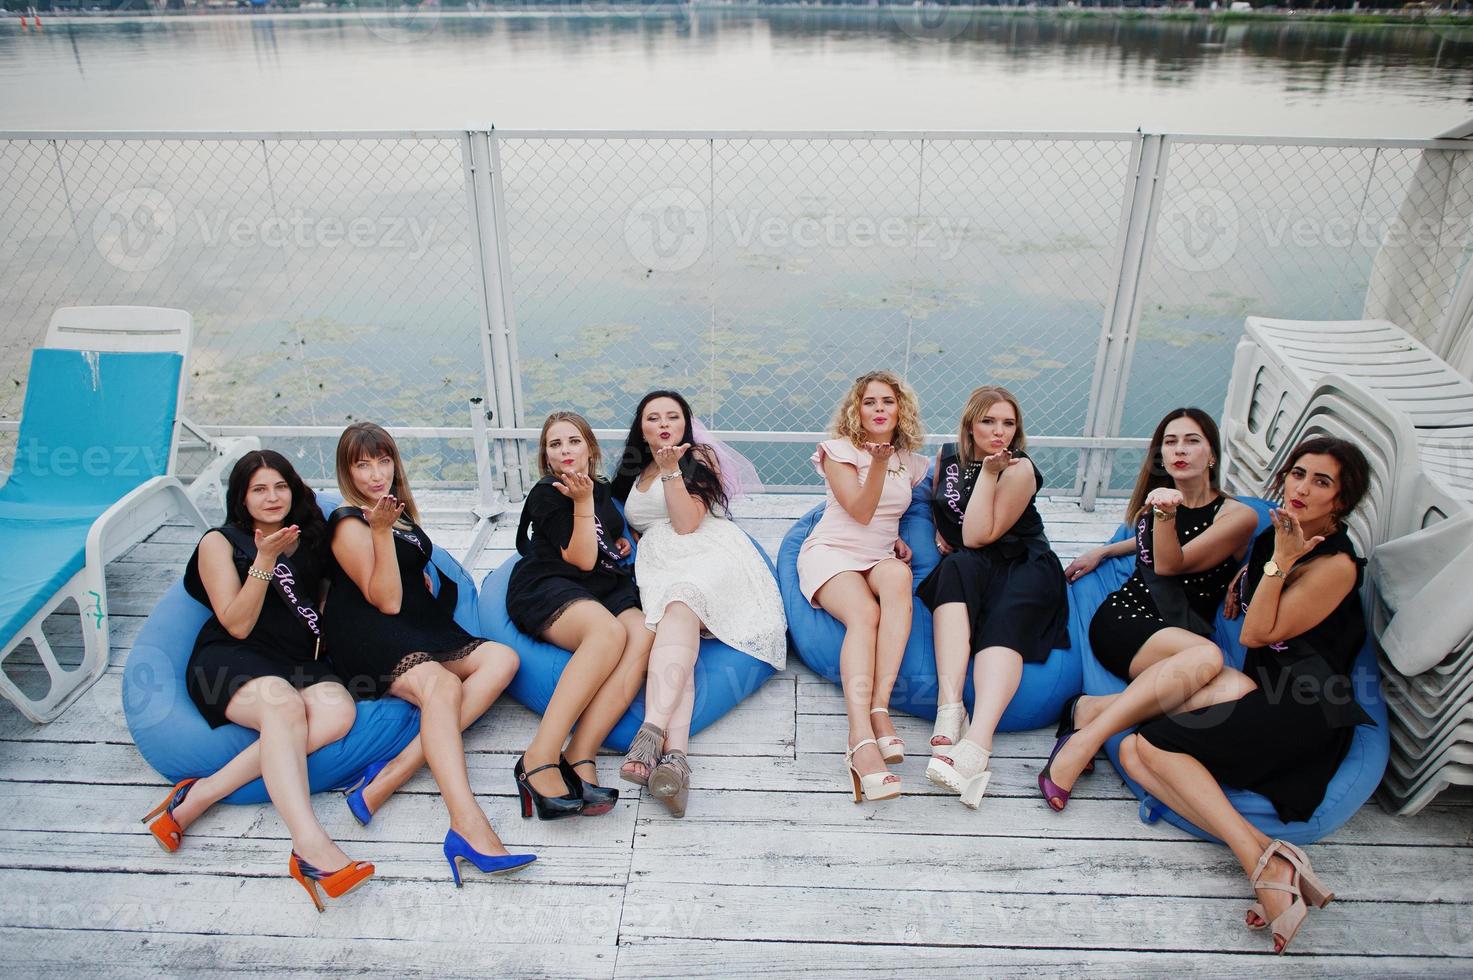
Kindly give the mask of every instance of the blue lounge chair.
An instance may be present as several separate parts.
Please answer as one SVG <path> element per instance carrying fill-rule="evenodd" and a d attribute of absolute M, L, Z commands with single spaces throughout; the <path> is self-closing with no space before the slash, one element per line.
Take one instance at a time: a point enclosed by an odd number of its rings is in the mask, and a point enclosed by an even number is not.
<path fill-rule="evenodd" d="M 209 525 L 179 480 L 169 474 L 175 457 L 185 357 L 180 351 L 72 350 L 45 347 L 33 351 L 13 470 L 0 492 L 0 547 L 7 558 L 0 570 L 0 665 L 29 639 L 49 677 L 48 690 L 39 698 L 26 694 L 0 669 L 0 691 L 27 717 L 40 724 L 52 720 L 102 675 L 109 660 L 108 606 L 104 567 L 172 516 L 181 516 L 205 530 Z M 64 669 L 41 630 L 44 620 L 69 598 L 75 601 L 80 615 L 84 650 L 80 666 Z M 135 331 L 128 342 L 138 346 L 148 341 Z"/>

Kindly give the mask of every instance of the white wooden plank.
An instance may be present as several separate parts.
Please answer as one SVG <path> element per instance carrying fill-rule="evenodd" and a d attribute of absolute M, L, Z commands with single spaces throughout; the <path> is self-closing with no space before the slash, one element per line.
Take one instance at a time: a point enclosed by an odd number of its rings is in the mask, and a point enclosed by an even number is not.
<path fill-rule="evenodd" d="M 433 942 L 408 942 L 392 938 L 353 937 L 351 942 L 313 937 L 195 935 L 171 931 L 133 932 L 79 928 L 36 929 L 0 928 L 0 946 L 6 949 L 6 965 L 15 975 L 42 978 L 69 978 L 96 973 L 103 963 L 108 977 L 147 980 L 161 976 L 210 977 L 240 974 L 278 976 L 355 976 L 367 973 L 398 977 L 484 978 L 491 962 L 498 978 L 611 978 L 616 957 L 615 947 L 570 943 L 553 946 L 528 944 L 511 937 L 498 942 L 479 941 L 473 936 Z"/>
<path fill-rule="evenodd" d="M 983 892 L 967 889 L 897 893 L 886 887 L 816 888 L 668 883 L 634 879 L 627 890 L 620 933 L 623 942 L 647 938 L 803 942 L 820 936 L 831 942 L 915 946 L 1043 947 L 1069 949 L 1240 952 L 1271 952 L 1271 938 L 1242 926 L 1246 895 L 1230 898 L 1054 895 Z M 1473 907 L 1463 901 L 1413 905 L 1346 901 L 1315 911 L 1296 939 L 1292 953 L 1473 956 Z M 892 866 L 879 855 L 862 881 L 888 877 Z"/>
<path fill-rule="evenodd" d="M 1107 895 L 1231 897 L 1247 893 L 1243 872 L 1226 848 L 1194 839 L 1156 841 L 975 836 L 962 841 L 950 839 L 921 814 L 916 826 L 901 833 L 867 826 L 814 834 L 808 828 L 670 820 L 644 823 L 638 831 L 632 871 L 633 880 L 700 884 L 843 888 L 865 882 L 879 854 L 884 856 L 884 887 L 895 892 L 963 890 Z M 1455 881 L 1473 875 L 1473 848 L 1375 847 L 1320 843 L 1308 849 L 1318 874 L 1339 897 L 1350 901 L 1425 902 L 1429 884 L 1440 877 Z"/>
<path fill-rule="evenodd" d="M 676 939 L 632 942 L 619 946 L 616 976 L 653 980 L 761 975 L 765 980 L 808 980 L 813 977 L 892 977 L 903 971 L 907 977 L 950 978 L 1000 977 L 1047 978 L 1074 976 L 1125 978 L 1208 976 L 1302 977 L 1307 969 L 1340 975 L 1372 975 L 1380 977 L 1415 977 L 1465 975 L 1473 967 L 1467 960 L 1405 957 L 1308 956 L 1272 957 L 1249 954 L 1114 951 L 992 948 L 983 951 L 972 947 L 856 945 L 825 942 L 785 942 L 776 948 L 773 943 Z"/>
<path fill-rule="evenodd" d="M 7 888 L 0 890 L 0 928 L 73 929 L 82 921 L 95 928 L 125 931 L 177 932 L 237 936 L 330 937 L 340 942 L 363 936 L 391 938 L 412 942 L 460 942 L 471 936 L 492 943 L 611 945 L 617 933 L 624 893 L 620 888 L 542 884 L 506 876 L 466 875 L 461 890 L 447 880 L 374 879 L 317 915 L 303 889 L 288 877 L 284 861 L 278 878 L 250 878 L 237 875 L 159 875 L 107 872 L 85 873 L 27 870 L 6 871 Z"/>

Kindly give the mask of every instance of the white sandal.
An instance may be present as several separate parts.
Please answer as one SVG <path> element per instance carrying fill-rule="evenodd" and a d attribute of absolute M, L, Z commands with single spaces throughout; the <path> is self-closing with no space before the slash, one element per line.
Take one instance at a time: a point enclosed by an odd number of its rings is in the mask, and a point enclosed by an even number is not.
<path fill-rule="evenodd" d="M 899 736 L 879 736 L 875 740 L 885 762 L 891 765 L 898 764 L 904 761 L 904 742 Z M 889 717 L 889 709 L 884 707 L 871 708 L 870 714 L 883 714 Z"/>
<path fill-rule="evenodd" d="M 852 783 L 854 802 L 883 800 L 898 797 L 901 792 L 901 783 L 899 777 L 885 770 L 875 773 L 861 775 L 853 764 L 854 753 L 868 744 L 875 744 L 878 748 L 878 743 L 874 738 L 864 740 L 847 750 L 845 757 Z"/>
<path fill-rule="evenodd" d="M 963 739 L 952 748 L 949 755 L 933 755 L 926 769 L 926 777 L 939 786 L 960 794 L 962 803 L 972 809 L 977 809 L 992 775 L 988 768 L 991 752 L 972 741 Z"/>
<path fill-rule="evenodd" d="M 968 724 L 967 712 L 963 702 L 956 702 L 938 705 L 935 724 L 930 742 L 933 757 L 937 755 L 939 750 L 950 749 L 961 741 L 961 737 Z M 945 739 L 944 743 L 937 739 Z"/>

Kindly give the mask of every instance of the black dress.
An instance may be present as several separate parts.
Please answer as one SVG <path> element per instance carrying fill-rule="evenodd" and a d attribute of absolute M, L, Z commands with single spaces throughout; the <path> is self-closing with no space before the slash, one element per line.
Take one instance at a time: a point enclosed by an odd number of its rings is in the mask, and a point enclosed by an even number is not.
<path fill-rule="evenodd" d="M 370 700 L 382 697 L 397 678 L 419 663 L 456 661 L 470 655 L 484 640 L 468 633 L 453 620 L 455 592 L 444 579 L 439 599 L 427 589 L 424 575 L 434 545 L 426 532 L 411 520 L 408 531 L 395 527 L 393 534 L 402 594 L 400 612 L 389 616 L 370 603 L 351 578 L 336 561 L 332 562 L 330 590 L 323 610 L 324 632 L 337 668 L 355 699 Z M 367 521 L 359 507 L 345 506 L 334 511 L 328 520 L 330 541 L 342 520 Z"/>
<path fill-rule="evenodd" d="M 253 629 L 245 639 L 234 638 L 213 613 L 198 634 L 186 671 L 186 688 L 189 696 L 212 729 L 230 724 L 224 712 L 239 689 L 250 681 L 263 676 L 280 677 L 298 689 L 338 679 L 329 661 L 318 658 L 318 639 L 305 620 L 288 605 L 278 580 L 269 584 Z M 312 617 L 325 567 L 323 556 L 306 547 L 299 547 L 295 554 L 278 562 L 278 577 L 288 568 L 294 592 Z M 232 558 L 243 586 L 257 553 L 252 542 L 234 528 L 218 528 L 205 534 L 223 534 L 232 544 Z M 198 545 L 185 568 L 184 587 L 189 595 L 207 607 L 213 608 L 199 572 Z"/>
<path fill-rule="evenodd" d="M 625 522 L 613 502 L 609 486 L 600 480 L 594 483 L 594 520 L 598 552 L 597 564 L 587 572 L 562 559 L 561 550 L 569 544 L 574 529 L 573 502 L 554 487 L 554 477 L 545 477 L 530 490 L 524 504 L 515 544 L 521 558 L 514 567 L 508 583 L 507 612 L 514 625 L 526 635 L 537 637 L 574 603 L 590 599 L 600 603 L 615 616 L 628 609 L 641 608 L 631 566 L 614 550 L 614 543 L 625 534 Z"/>
<path fill-rule="evenodd" d="M 1155 575 L 1152 556 L 1153 511 L 1149 506 L 1137 521 L 1135 530 L 1136 566 L 1131 578 L 1104 601 L 1091 620 L 1089 634 L 1090 646 L 1098 662 L 1122 680 L 1130 681 L 1129 667 L 1136 654 L 1155 633 L 1170 627 L 1186 628 L 1203 636 L 1211 636 L 1217 612 L 1225 597 L 1226 589 L 1240 567 L 1240 560 L 1231 555 L 1207 570 L 1183 575 Z M 1178 507 L 1175 520 L 1177 535 L 1182 547 L 1210 527 L 1228 497 L 1221 495 L 1202 507 Z M 1161 608 L 1161 601 L 1169 603 L 1166 609 Z"/>
<path fill-rule="evenodd" d="M 979 462 L 962 471 L 954 443 L 941 448 L 931 507 L 938 532 L 955 551 L 945 556 L 915 591 L 931 611 L 946 603 L 965 603 L 971 624 L 971 644 L 974 652 L 996 645 L 1017 651 L 1025 662 L 1042 663 L 1053 649 L 1069 647 L 1066 584 L 1060 562 L 1052 551 L 1033 497 L 1010 530 L 993 543 L 979 548 L 967 548 L 962 545 L 962 523 L 966 507 L 982 468 Z M 1037 490 L 1043 486 L 1042 474 L 1025 454 L 1017 453 L 1033 470 Z"/>
<path fill-rule="evenodd" d="M 1359 592 L 1365 560 L 1357 556 L 1348 535 L 1342 530 L 1330 536 L 1297 564 L 1302 565 L 1328 555 L 1347 554 L 1357 563 L 1356 586 L 1325 619 L 1301 635 L 1265 648 L 1248 649 L 1242 670 L 1259 687 L 1237 701 L 1154 720 L 1138 730 L 1156 748 L 1195 756 L 1223 785 L 1259 792 L 1271 801 L 1281 821 L 1309 820 L 1322 801 L 1326 788 L 1346 755 L 1356 724 L 1375 724 L 1354 699 L 1350 672 L 1365 640 L 1365 623 Z M 1273 554 L 1274 531 L 1271 526 L 1256 540 L 1240 591 L 1250 597 L 1262 578 L 1262 566 Z"/>

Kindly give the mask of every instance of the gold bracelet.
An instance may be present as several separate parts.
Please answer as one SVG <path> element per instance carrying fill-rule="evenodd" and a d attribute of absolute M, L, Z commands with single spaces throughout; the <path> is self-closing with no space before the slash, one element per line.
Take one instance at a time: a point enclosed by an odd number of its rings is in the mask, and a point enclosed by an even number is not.
<path fill-rule="evenodd" d="M 272 581 L 274 577 L 274 571 L 264 571 L 252 565 L 248 568 L 247 573 L 249 577 L 255 578 L 268 583 Z"/>
<path fill-rule="evenodd" d="M 1153 507 L 1153 515 L 1156 521 L 1163 522 L 1171 522 L 1175 520 L 1175 513 L 1169 513 L 1157 507 Z"/>

